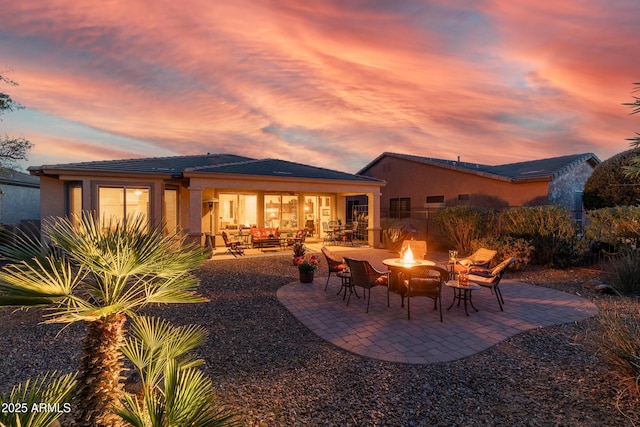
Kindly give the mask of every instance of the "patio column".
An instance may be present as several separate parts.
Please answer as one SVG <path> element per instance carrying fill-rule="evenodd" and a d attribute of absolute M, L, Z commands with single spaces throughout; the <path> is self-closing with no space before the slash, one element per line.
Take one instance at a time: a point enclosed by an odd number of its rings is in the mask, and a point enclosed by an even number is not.
<path fill-rule="evenodd" d="M 189 195 L 189 225 L 188 229 L 187 240 L 202 246 L 202 195 L 203 187 L 188 187 Z"/>
<path fill-rule="evenodd" d="M 368 203 L 368 225 L 367 229 L 368 235 L 368 244 L 372 247 L 377 249 L 380 245 L 380 233 L 381 229 L 380 222 L 380 209 L 381 193 L 367 193 Z"/>

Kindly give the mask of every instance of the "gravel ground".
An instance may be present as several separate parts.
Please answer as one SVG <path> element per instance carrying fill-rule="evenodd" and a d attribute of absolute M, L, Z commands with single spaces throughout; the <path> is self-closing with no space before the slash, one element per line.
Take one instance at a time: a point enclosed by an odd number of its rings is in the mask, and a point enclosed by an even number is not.
<path fill-rule="evenodd" d="M 299 323 L 276 299 L 278 287 L 297 279 L 288 257 L 271 256 L 209 262 L 198 271 L 202 293 L 211 300 L 206 304 L 158 307 L 150 311 L 179 324 L 199 323 L 210 331 L 208 342 L 198 351 L 207 364 L 204 368 L 216 385 L 220 401 L 237 414 L 245 426 L 558 426 L 635 426 L 640 418 L 638 401 L 622 391 L 621 379 L 609 368 L 596 343 L 600 323 L 594 318 L 579 323 L 535 330 L 514 337 L 484 352 L 458 361 L 429 365 L 405 365 L 362 358 L 325 342 Z M 84 327 L 76 325 L 61 330 L 60 325 L 40 325 L 42 310 L 18 311 L 1 309 L 0 362 L 0 390 L 5 391 L 12 385 L 46 370 L 68 371 L 74 368 Z M 593 271 L 575 269 L 570 271 L 546 270 L 510 273 L 510 277 L 583 295 L 605 308 L 615 303 L 638 304 L 620 297 L 604 297 L 583 289 L 583 281 L 594 276 Z"/>

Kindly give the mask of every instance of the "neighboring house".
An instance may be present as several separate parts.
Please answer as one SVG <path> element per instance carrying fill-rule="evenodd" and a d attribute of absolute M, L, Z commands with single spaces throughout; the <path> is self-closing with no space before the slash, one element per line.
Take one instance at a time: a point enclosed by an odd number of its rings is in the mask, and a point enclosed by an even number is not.
<path fill-rule="evenodd" d="M 40 188 L 38 176 L 36 177 L 10 169 L 0 168 L 0 224 L 9 225 L 18 225 L 24 221 L 38 221 L 40 218 Z"/>
<path fill-rule="evenodd" d="M 579 154 L 493 166 L 476 163 L 446 160 L 385 152 L 364 167 L 358 174 L 386 181 L 387 185 L 382 190 L 381 204 L 383 217 L 396 218 L 409 218 L 414 211 L 422 212 L 449 206 L 467 205 L 498 209 L 516 206 L 527 206 L 553 204 L 563 206 L 576 211 L 582 211 L 582 194 L 586 180 L 600 161 L 593 153 Z"/>
<path fill-rule="evenodd" d="M 372 178 L 275 159 L 255 159 L 229 154 L 207 154 L 203 155 L 87 162 L 29 167 L 30 174 L 40 177 L 42 218 L 67 215 L 84 211 L 97 211 L 102 217 L 124 218 L 129 214 L 142 213 L 153 221 L 163 221 L 167 228 L 181 227 L 193 241 L 203 242 L 203 235 L 213 232 L 214 236 L 224 230 L 233 235 L 246 226 L 279 227 L 281 233 L 294 233 L 298 229 L 311 225 L 317 235 L 322 238 L 322 222 L 337 219 L 345 221 L 346 197 L 364 195 L 368 201 L 367 236 L 369 244 L 378 246 L 380 230 L 379 208 L 381 189 L 385 182 Z"/>

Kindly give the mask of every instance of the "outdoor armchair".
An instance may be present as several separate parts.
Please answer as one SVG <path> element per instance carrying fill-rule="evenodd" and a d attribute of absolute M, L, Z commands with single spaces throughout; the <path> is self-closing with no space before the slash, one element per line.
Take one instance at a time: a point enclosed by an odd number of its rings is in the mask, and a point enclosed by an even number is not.
<path fill-rule="evenodd" d="M 434 310 L 439 307 L 440 315 L 440 321 L 443 322 L 442 313 L 442 303 L 441 296 L 442 288 L 449 279 L 449 273 L 445 270 L 439 267 L 433 266 L 414 267 L 410 272 L 410 276 L 403 281 L 406 288 L 407 308 L 407 312 L 408 320 L 410 320 L 410 302 L 412 297 L 422 296 L 434 299 Z"/>
<path fill-rule="evenodd" d="M 299 229 L 296 233 L 294 237 L 288 237 L 287 240 L 287 246 L 293 245 L 295 243 L 304 243 L 306 238 L 306 229 Z"/>
<path fill-rule="evenodd" d="M 389 276 L 390 270 L 380 271 L 376 269 L 366 260 L 358 260 L 345 257 L 345 260 L 351 272 L 351 285 L 362 287 L 365 300 L 366 298 L 366 291 L 369 290 L 369 297 L 367 300 L 367 312 L 368 314 L 371 296 L 371 288 L 378 286 L 383 286 L 387 287 L 387 301 L 389 307 L 389 292 L 388 288 Z M 351 294 L 350 294 L 346 304 L 348 306 Z"/>
<path fill-rule="evenodd" d="M 489 268 L 491 262 L 497 253 L 498 251 L 484 248 L 480 248 L 471 255 L 467 257 L 457 261 L 455 268 L 455 272 L 464 272 L 478 268 Z"/>
<path fill-rule="evenodd" d="M 469 275 L 469 281 L 477 284 L 483 287 L 490 288 L 493 293 L 495 293 L 501 311 L 505 311 L 503 309 L 504 300 L 499 285 L 502 277 L 506 269 L 512 264 L 516 262 L 516 257 L 512 257 L 506 259 L 493 269 L 477 269 L 472 271 Z"/>
<path fill-rule="evenodd" d="M 237 241 L 230 241 L 229 237 L 225 231 L 221 232 L 227 251 L 226 253 L 230 253 L 235 257 L 238 255 L 244 255 L 244 251 L 243 242 Z"/>
<path fill-rule="evenodd" d="M 325 291 L 326 291 L 331 273 L 338 273 L 344 270 L 347 266 L 343 258 L 338 256 L 333 253 L 327 248 L 323 246 L 321 249 L 321 251 L 325 257 L 328 268 L 328 272 L 327 281 L 325 287 Z"/>

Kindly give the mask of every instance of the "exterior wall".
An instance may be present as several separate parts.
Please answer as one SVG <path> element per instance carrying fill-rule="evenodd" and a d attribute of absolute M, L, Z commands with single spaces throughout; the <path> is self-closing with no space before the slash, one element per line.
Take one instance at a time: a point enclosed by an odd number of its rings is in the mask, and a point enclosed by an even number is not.
<path fill-rule="evenodd" d="M 306 194 L 325 195 L 332 198 L 332 216 L 337 218 L 344 214 L 345 206 L 344 197 L 356 194 L 367 194 L 370 205 L 374 197 L 378 197 L 381 183 L 368 183 L 332 182 L 328 180 L 306 179 L 293 180 L 259 179 L 238 175 L 225 178 L 200 175 L 177 181 L 164 176 L 122 175 L 110 176 L 106 173 L 100 176 L 81 174 L 62 174 L 58 177 L 41 176 L 41 206 L 42 218 L 66 215 L 66 182 L 82 182 L 82 210 L 98 211 L 98 189 L 101 185 L 108 186 L 146 186 L 150 188 L 150 220 L 155 221 L 162 220 L 162 201 L 165 184 L 179 188 L 179 215 L 178 222 L 190 241 L 204 243 L 204 233 L 208 233 L 210 219 L 207 201 L 216 198 L 220 192 L 240 192 L 257 195 L 257 211 L 258 225 L 262 225 L 264 216 L 264 195 L 270 193 L 297 193 L 303 201 Z M 369 225 L 371 238 L 370 243 L 375 246 L 379 241 L 374 231 L 379 230 L 379 220 L 376 224 L 375 215 Z M 214 232 L 219 233 L 218 203 L 215 203 L 213 216 Z M 304 217 L 303 203 L 298 203 L 298 218 Z M 380 209 L 377 200 L 370 209 Z M 218 235 L 218 245 L 222 241 Z"/>
<path fill-rule="evenodd" d="M 40 189 L 32 186 L 23 186 L 18 184 L 14 184 L 0 184 L 0 224 L 14 225 L 19 223 L 24 220 L 40 220 Z"/>
<path fill-rule="evenodd" d="M 411 199 L 411 209 L 425 209 L 426 196 L 444 196 L 445 206 L 454 206 L 461 204 L 501 209 L 511 206 L 517 206 L 548 203 L 548 182 L 512 183 L 475 175 L 464 172 L 424 164 L 394 157 L 383 157 L 380 161 L 371 167 L 364 175 L 386 180 L 387 184 L 382 189 L 381 206 L 383 210 L 388 210 L 391 198 L 403 198 L 407 197 Z M 457 197 L 462 194 L 469 194 L 469 201 L 459 202 Z"/>
<path fill-rule="evenodd" d="M 65 216 L 65 187 L 64 182 L 57 179 L 45 176 L 40 176 L 40 195 L 41 219 L 45 220 L 50 217 L 57 216 Z"/>
<path fill-rule="evenodd" d="M 576 206 L 576 192 L 583 192 L 586 181 L 592 174 L 594 167 L 585 162 L 569 170 L 555 178 L 549 185 L 549 198 L 551 204 L 563 206 L 571 210 L 577 209 L 582 206 Z"/>

